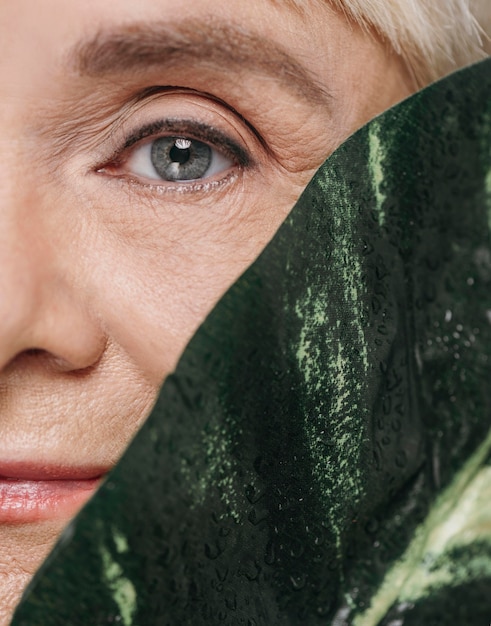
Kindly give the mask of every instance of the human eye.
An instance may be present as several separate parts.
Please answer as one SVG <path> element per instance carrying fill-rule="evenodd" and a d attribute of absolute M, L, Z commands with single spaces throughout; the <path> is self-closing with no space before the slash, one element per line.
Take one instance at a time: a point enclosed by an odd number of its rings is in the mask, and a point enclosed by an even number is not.
<path fill-rule="evenodd" d="M 128 137 L 112 162 L 104 167 L 104 172 L 147 186 L 153 186 L 162 189 L 176 189 L 190 191 L 220 184 L 228 180 L 241 169 L 248 166 L 251 160 L 246 150 L 222 131 L 210 125 L 191 120 L 167 119 L 150 124 L 138 129 Z"/>
<path fill-rule="evenodd" d="M 184 136 L 164 136 L 151 141 L 137 148 L 129 158 L 126 165 L 133 174 L 151 179 L 173 182 L 195 181 L 207 178 L 225 171 L 233 165 L 233 161 L 205 142 Z"/>

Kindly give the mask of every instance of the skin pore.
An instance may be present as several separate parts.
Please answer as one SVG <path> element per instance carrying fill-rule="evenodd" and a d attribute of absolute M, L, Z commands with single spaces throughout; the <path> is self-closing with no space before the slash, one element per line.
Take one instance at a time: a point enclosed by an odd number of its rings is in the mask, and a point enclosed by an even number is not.
<path fill-rule="evenodd" d="M 224 291 L 249 265 L 269 241 L 322 161 L 354 130 L 414 90 L 404 65 L 380 40 L 348 23 L 343 16 L 317 4 L 304 14 L 272 0 L 181 0 L 178 13 L 172 0 L 84 0 L 19 0 L 0 4 L 0 294 L 0 626 L 6 626 L 23 589 L 62 530 L 120 455 L 151 409 L 163 379 L 174 367 L 189 338 Z"/>

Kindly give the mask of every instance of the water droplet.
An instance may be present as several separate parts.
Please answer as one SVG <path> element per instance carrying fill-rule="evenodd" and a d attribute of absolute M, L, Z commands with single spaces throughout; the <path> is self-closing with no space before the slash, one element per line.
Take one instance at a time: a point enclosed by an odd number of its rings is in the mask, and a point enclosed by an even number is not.
<path fill-rule="evenodd" d="M 313 563 L 319 563 L 324 562 L 324 553 L 320 551 L 313 553 L 311 559 Z"/>
<path fill-rule="evenodd" d="M 257 510 L 254 508 L 249 511 L 248 518 L 249 522 L 255 526 L 257 526 L 268 519 L 268 509 L 262 510 Z"/>
<path fill-rule="evenodd" d="M 377 519 L 373 518 L 369 520 L 365 526 L 365 529 L 368 534 L 373 534 L 377 532 L 379 528 L 379 523 Z"/>
<path fill-rule="evenodd" d="M 225 604 L 228 609 L 232 611 L 236 611 L 237 609 L 237 597 L 235 594 L 232 596 L 230 596 L 225 599 Z"/>
<path fill-rule="evenodd" d="M 254 581 L 258 579 L 262 570 L 262 568 L 256 560 L 252 563 L 250 563 L 245 567 L 247 567 L 247 571 L 244 569 L 241 570 L 241 573 L 250 581 Z"/>
<path fill-rule="evenodd" d="M 290 579 L 293 589 L 297 591 L 303 589 L 306 583 L 306 575 L 302 573 L 303 574 L 293 575 L 290 578 Z"/>
<path fill-rule="evenodd" d="M 319 617 L 324 617 L 328 615 L 331 609 L 331 605 L 329 604 L 325 604 L 327 605 L 319 606 L 317 607 L 316 612 Z"/>
<path fill-rule="evenodd" d="M 214 547 L 206 543 L 204 549 L 206 557 L 212 560 L 214 560 L 218 558 L 222 552 L 222 551 L 216 543 Z"/>
<path fill-rule="evenodd" d="M 265 559 L 266 564 L 271 565 L 274 563 L 276 558 L 274 542 L 271 539 L 266 546 L 266 551 L 264 561 Z"/>
<path fill-rule="evenodd" d="M 405 602 L 401 602 L 397 607 L 397 611 L 398 613 L 402 613 L 408 610 L 412 610 L 414 608 L 414 604 L 413 603 Z"/>
<path fill-rule="evenodd" d="M 324 543 L 325 539 L 324 536 L 320 535 L 316 535 L 314 538 L 314 545 L 321 547 Z"/>
<path fill-rule="evenodd" d="M 290 555 L 294 558 L 299 558 L 304 552 L 304 547 L 301 541 L 295 540 L 293 540 L 291 545 L 290 548 Z"/>
<path fill-rule="evenodd" d="M 407 464 L 407 458 L 406 454 L 403 450 L 399 450 L 396 456 L 395 463 L 398 468 L 403 469 Z"/>
<path fill-rule="evenodd" d="M 229 572 L 228 568 L 226 568 L 222 571 L 221 572 L 219 568 L 216 568 L 215 570 L 217 577 L 220 582 L 224 582 L 227 578 Z"/>

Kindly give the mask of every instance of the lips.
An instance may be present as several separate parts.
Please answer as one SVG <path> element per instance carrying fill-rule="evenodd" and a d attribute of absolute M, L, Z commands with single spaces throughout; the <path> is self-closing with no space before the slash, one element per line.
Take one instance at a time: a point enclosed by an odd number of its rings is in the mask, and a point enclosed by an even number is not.
<path fill-rule="evenodd" d="M 93 494 L 101 482 L 106 471 L 99 468 L 76 468 L 61 466 L 36 465 L 27 463 L 0 463 L 0 523 L 9 524 L 29 523 L 53 519 L 71 519 Z"/>

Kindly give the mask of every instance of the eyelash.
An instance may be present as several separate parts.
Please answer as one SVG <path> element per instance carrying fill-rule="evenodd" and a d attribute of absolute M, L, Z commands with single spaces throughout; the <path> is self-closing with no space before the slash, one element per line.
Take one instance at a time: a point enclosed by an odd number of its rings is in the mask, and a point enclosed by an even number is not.
<path fill-rule="evenodd" d="M 220 130 L 212 126 L 188 119 L 167 118 L 150 123 L 139 128 L 128 136 L 105 165 L 96 169 L 98 173 L 110 173 L 121 168 L 130 160 L 136 149 L 142 148 L 148 143 L 152 143 L 159 139 L 167 137 L 177 137 L 201 142 L 216 150 L 223 156 L 230 158 L 238 168 L 242 169 L 250 168 L 254 163 L 248 151 L 230 138 Z M 155 179 L 155 182 L 143 182 L 137 175 L 126 172 L 115 172 L 113 176 L 155 191 L 183 191 L 187 192 L 200 191 L 228 182 L 233 178 L 229 172 L 219 180 L 196 179 L 188 181 L 170 181 Z"/>

